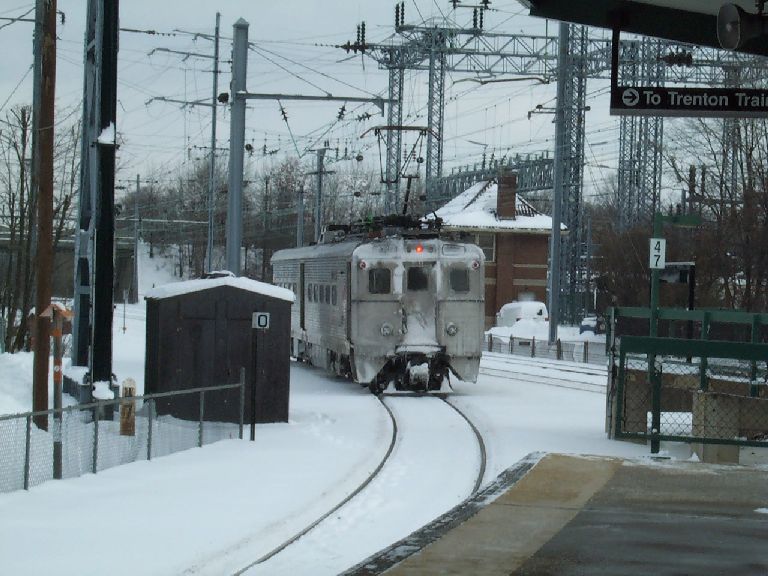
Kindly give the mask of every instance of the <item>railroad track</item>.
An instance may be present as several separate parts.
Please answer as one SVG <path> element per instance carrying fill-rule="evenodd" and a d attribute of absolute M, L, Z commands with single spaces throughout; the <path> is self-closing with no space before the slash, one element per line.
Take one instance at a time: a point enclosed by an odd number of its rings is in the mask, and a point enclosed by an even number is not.
<path fill-rule="evenodd" d="M 580 363 L 522 356 L 486 352 L 483 355 L 483 363 L 486 364 L 490 363 L 499 364 L 513 368 L 523 366 L 534 367 L 559 373 L 567 372 L 573 374 L 581 374 L 599 376 L 605 376 L 608 368 L 592 364 Z"/>
<path fill-rule="evenodd" d="M 509 382 L 520 383 L 537 384 L 583 391 L 604 394 L 606 390 L 606 383 L 601 383 L 575 379 L 559 378 L 528 373 L 524 371 L 513 371 L 506 369 L 483 366 L 480 369 L 480 374 L 502 379 Z"/>
<path fill-rule="evenodd" d="M 392 432 L 386 452 L 376 468 L 347 496 L 313 522 L 279 545 L 257 559 L 233 573 L 233 576 L 240 576 L 275 557 L 307 535 L 329 518 L 337 516 L 339 511 L 364 492 L 367 487 L 377 478 L 390 460 L 398 441 L 402 441 L 402 427 L 398 426 L 397 419 L 392 409 L 387 403 L 389 396 L 379 394 L 378 398 L 387 413 L 391 423 Z M 473 487 L 468 497 L 474 495 L 479 489 L 483 481 L 487 464 L 487 456 L 485 444 L 481 434 L 469 417 L 457 407 L 449 401 L 445 394 L 441 394 L 436 397 L 435 401 L 439 399 L 446 404 L 462 418 L 471 429 L 477 442 L 479 454 L 479 464 Z M 420 402 L 425 400 L 420 397 L 407 399 Z M 395 395 L 401 399 L 405 395 Z"/>

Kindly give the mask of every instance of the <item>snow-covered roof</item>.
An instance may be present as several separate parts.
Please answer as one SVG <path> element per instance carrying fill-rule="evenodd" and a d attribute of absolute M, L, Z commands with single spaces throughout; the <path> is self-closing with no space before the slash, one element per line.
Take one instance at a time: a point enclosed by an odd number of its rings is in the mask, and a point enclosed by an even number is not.
<path fill-rule="evenodd" d="M 495 181 L 482 181 L 476 183 L 436 211 L 436 215 L 443 219 L 443 229 L 461 229 L 499 231 L 513 231 L 527 233 L 548 233 L 552 228 L 552 221 L 551 217 L 539 213 L 524 199 L 520 195 L 516 195 L 516 218 L 499 218 L 496 212 L 498 187 Z M 561 223 L 561 230 L 567 230 L 566 226 Z M 431 215 L 427 218 L 435 217 Z"/>
<path fill-rule="evenodd" d="M 145 299 L 163 299 L 222 286 L 229 286 L 275 298 L 293 302 L 295 298 L 294 294 L 291 290 L 243 277 L 220 277 L 218 278 L 192 280 L 167 284 L 153 289 L 147 292 Z"/>

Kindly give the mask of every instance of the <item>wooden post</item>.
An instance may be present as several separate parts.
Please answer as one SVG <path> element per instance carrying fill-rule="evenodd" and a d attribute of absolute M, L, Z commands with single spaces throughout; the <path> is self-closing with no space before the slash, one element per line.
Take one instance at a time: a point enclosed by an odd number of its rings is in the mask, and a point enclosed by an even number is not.
<path fill-rule="evenodd" d="M 62 454 L 62 418 L 63 396 L 62 385 L 63 381 L 62 366 L 63 348 L 62 344 L 63 328 L 64 321 L 71 319 L 72 313 L 61 305 L 55 303 L 50 305 L 40 314 L 40 318 L 51 321 L 52 329 L 50 333 L 53 338 L 53 376 L 54 394 L 53 463 L 53 479 L 61 479 L 63 474 L 62 463 L 63 459 Z"/>
<path fill-rule="evenodd" d="M 120 435 L 127 436 L 135 436 L 135 400 L 122 400 L 120 404 Z M 126 378 L 122 384 L 122 398 L 133 398 L 136 394 L 136 382 L 131 378 Z"/>

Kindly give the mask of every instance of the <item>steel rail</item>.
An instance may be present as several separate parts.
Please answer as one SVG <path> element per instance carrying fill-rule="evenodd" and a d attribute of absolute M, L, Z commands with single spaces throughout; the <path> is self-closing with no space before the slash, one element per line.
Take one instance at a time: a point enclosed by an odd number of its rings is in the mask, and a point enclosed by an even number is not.
<path fill-rule="evenodd" d="M 480 463 L 478 475 L 471 493 L 470 497 L 475 495 L 479 490 L 485 475 L 487 464 L 487 452 L 483 437 L 476 426 L 466 414 L 449 400 L 447 396 L 441 396 L 440 399 L 442 400 L 462 417 L 471 428 L 478 442 L 480 454 Z"/>
<path fill-rule="evenodd" d="M 348 503 L 365 489 L 381 471 L 389 459 L 394 450 L 398 433 L 398 429 L 396 419 L 391 409 L 389 408 L 381 397 L 377 397 L 387 412 L 392 424 L 392 433 L 389 446 L 386 453 L 374 471 L 370 473 L 364 481 L 352 492 L 343 499 L 335 506 L 290 538 L 281 544 L 249 564 L 233 573 L 233 576 L 239 576 L 253 567 L 263 563 L 269 560 L 278 554 L 310 532 L 321 523 Z"/>

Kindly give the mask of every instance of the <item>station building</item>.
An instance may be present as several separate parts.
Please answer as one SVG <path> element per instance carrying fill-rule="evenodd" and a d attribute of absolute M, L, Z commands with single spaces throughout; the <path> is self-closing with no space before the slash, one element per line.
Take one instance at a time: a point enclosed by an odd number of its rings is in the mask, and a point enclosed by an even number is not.
<path fill-rule="evenodd" d="M 494 325 L 495 315 L 504 304 L 517 300 L 535 300 L 546 302 L 549 246 L 552 223 L 552 218 L 539 212 L 517 193 L 517 174 L 513 172 L 503 172 L 495 179 L 477 182 L 435 212 L 436 216 L 442 219 L 441 237 L 450 239 L 474 242 L 483 249 L 485 256 L 485 323 L 487 329 Z M 568 232 L 565 226 L 561 224 L 562 233 Z"/>

